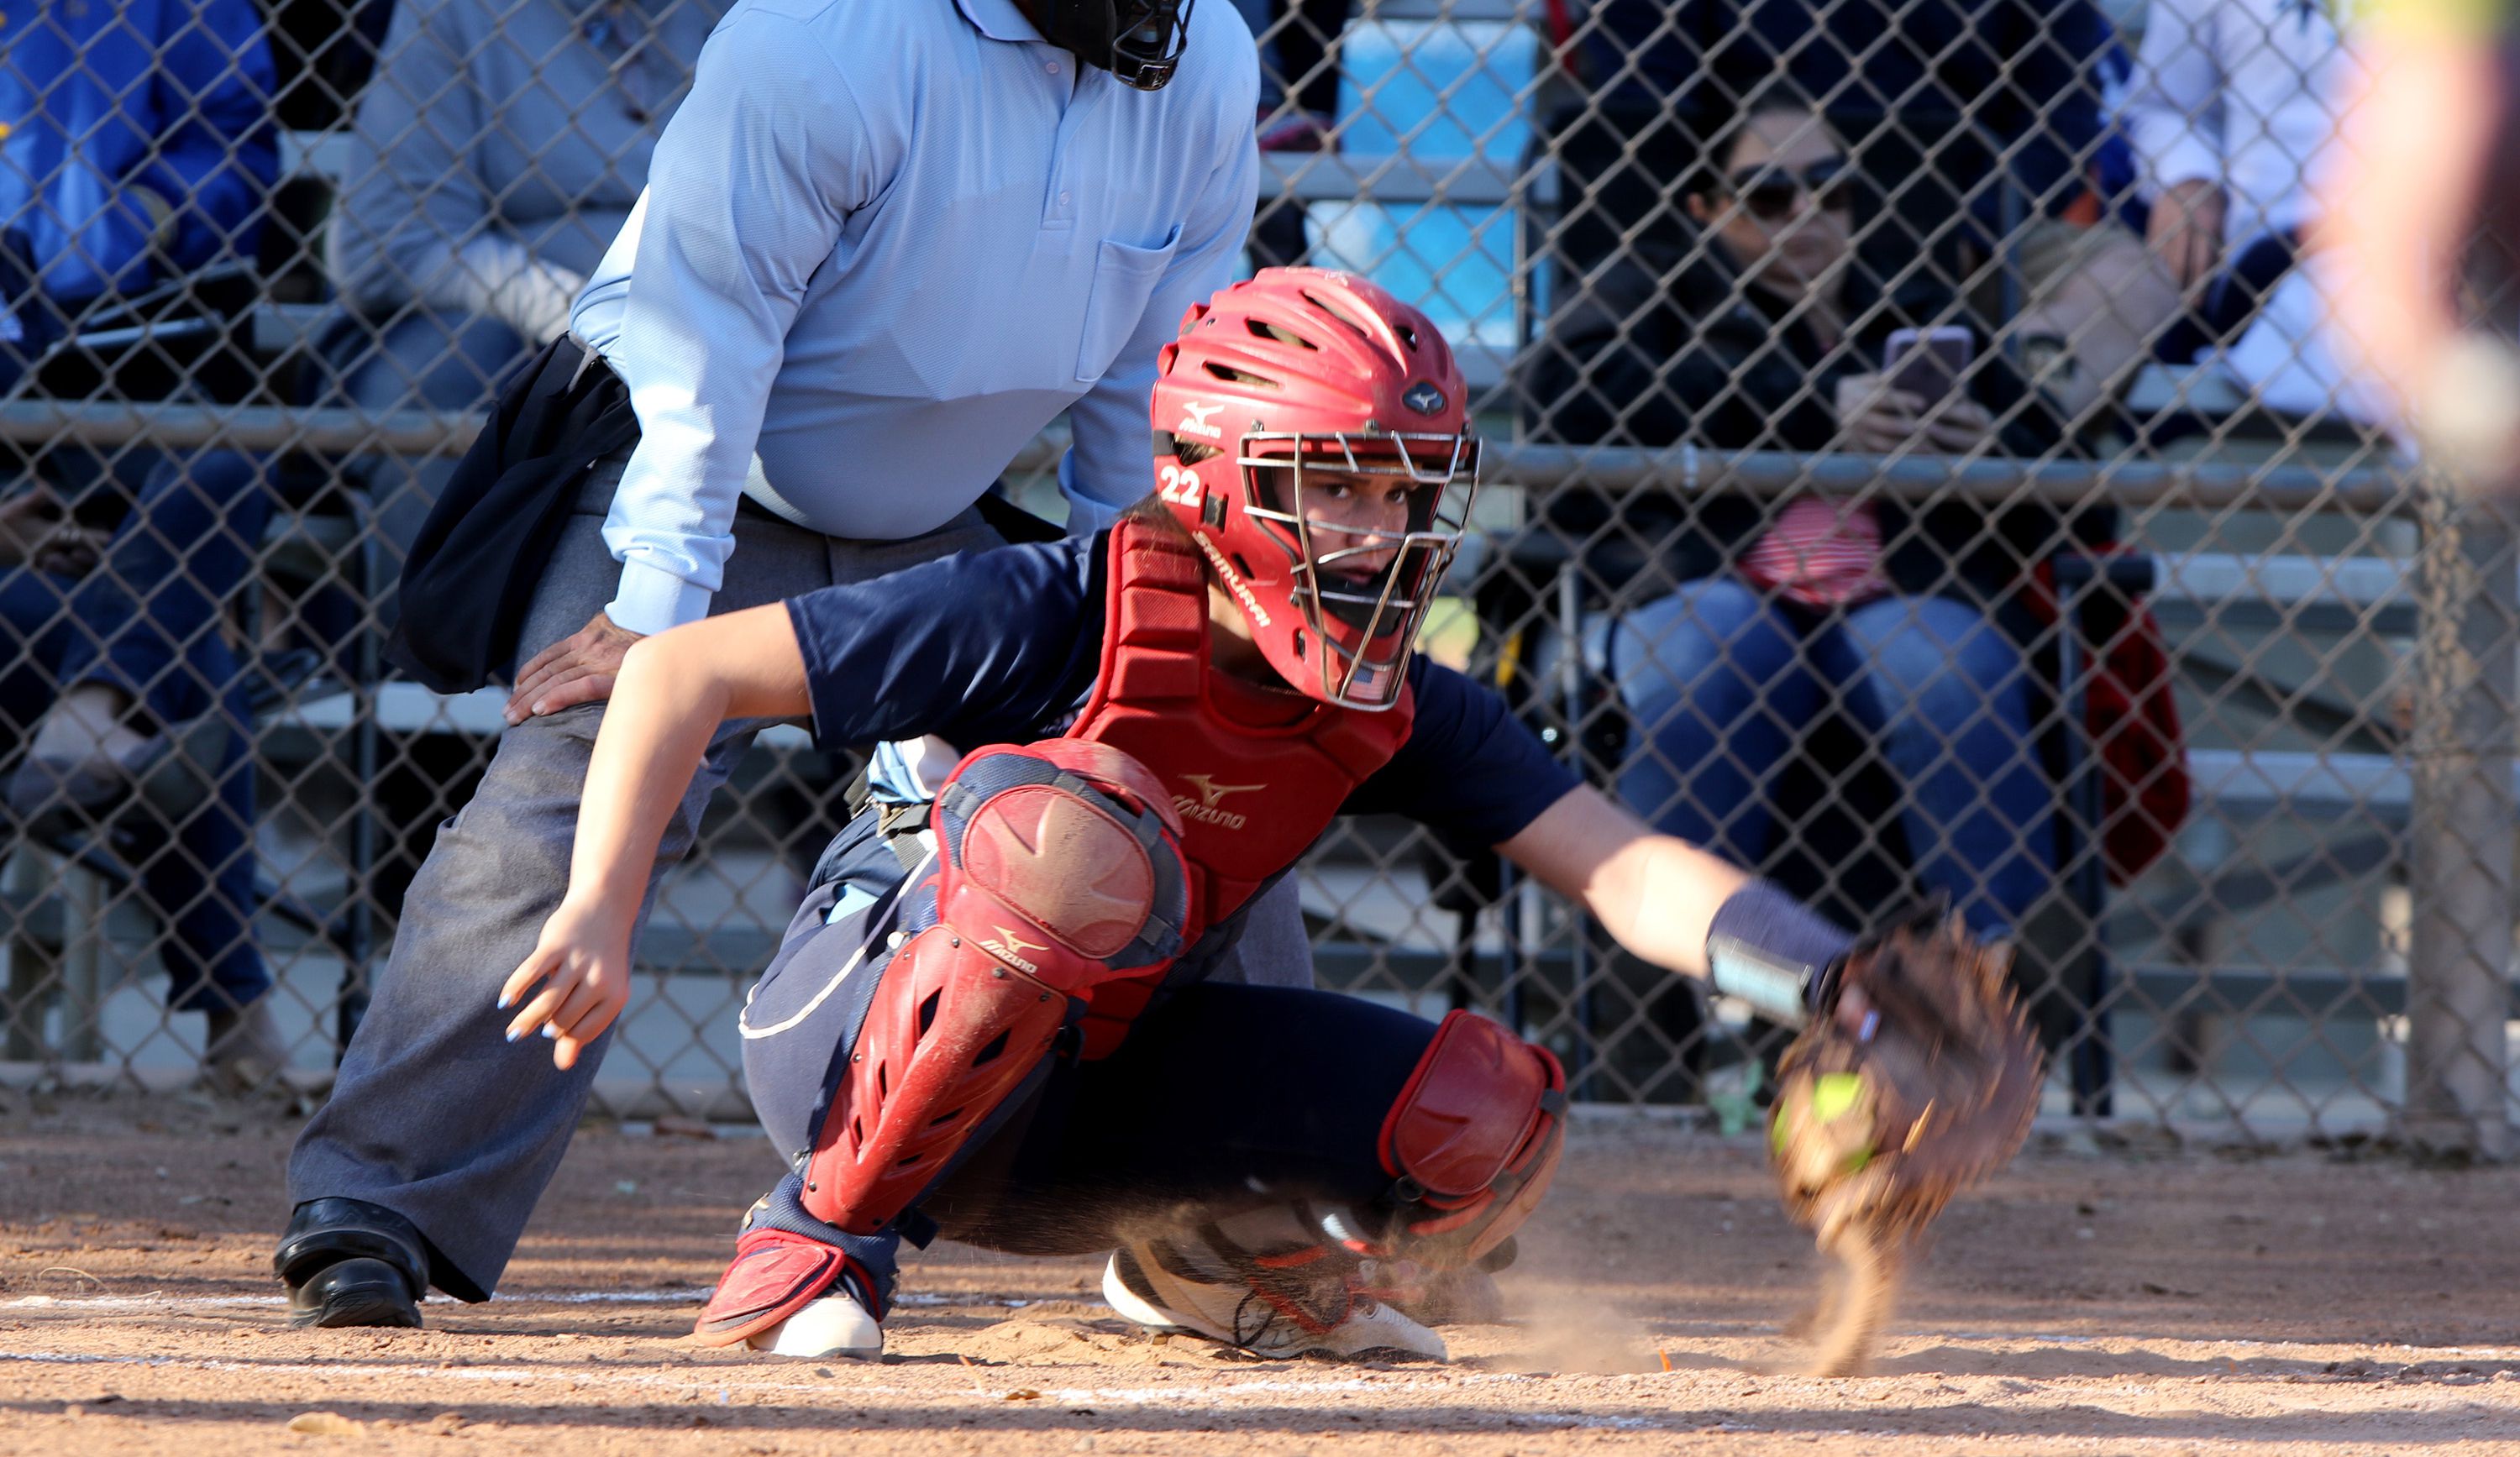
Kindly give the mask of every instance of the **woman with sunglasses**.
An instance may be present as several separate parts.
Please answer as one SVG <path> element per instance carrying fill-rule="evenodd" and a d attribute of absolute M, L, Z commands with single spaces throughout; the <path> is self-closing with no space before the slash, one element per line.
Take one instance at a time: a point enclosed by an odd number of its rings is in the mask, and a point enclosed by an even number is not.
<path fill-rule="evenodd" d="M 1836 715 L 1864 736 L 1895 785 L 1910 879 L 1950 898 L 1980 935 L 2015 929 L 2053 878 L 2052 787 L 2035 750 L 2023 631 L 2006 632 L 2000 607 L 2060 540 L 2055 515 L 2037 506 L 1991 513 L 1969 502 L 1914 509 L 1891 500 L 1719 495 L 1568 499 L 1557 523 L 1583 540 L 1642 544 L 1651 574 L 1680 588 L 1615 619 L 1588 644 L 1596 672 L 1615 686 L 1631 726 L 1618 780 L 1621 797 L 1662 831 L 1716 845 L 1751 864 L 1770 859 L 1781 773 L 1812 725 Z M 1947 324 L 1958 312 L 1950 286 L 1874 231 L 1877 207 L 1850 169 L 1844 146 L 1807 103 L 1772 92 L 1746 106 L 1709 148 L 1705 171 L 1678 199 L 1698 236 L 1686 256 L 1652 257 L 1649 243 L 1594 281 L 1536 383 L 1550 434 L 1568 442 L 1885 455 L 2053 454 L 2065 441 L 2055 410 L 1981 340 L 1944 392 L 1928 394 L 1885 368 L 1884 345 L 1895 329 Z M 1841 872 L 1854 847 L 1811 845 L 1818 861 Z M 1827 798 L 1843 797 L 1849 776 L 1842 767 L 1824 773 Z M 1597 551 L 1596 575 L 1617 577 L 1625 565 Z"/>

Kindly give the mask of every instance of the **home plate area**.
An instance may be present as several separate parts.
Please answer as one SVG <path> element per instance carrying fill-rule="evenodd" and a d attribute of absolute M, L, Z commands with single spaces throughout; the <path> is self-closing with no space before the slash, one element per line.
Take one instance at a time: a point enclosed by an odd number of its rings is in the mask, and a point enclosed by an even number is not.
<path fill-rule="evenodd" d="M 1130 1453 L 1372 1451 L 1374 1457 L 1647 1452 L 2483 1453 L 2520 1444 L 2520 1243 L 2510 1239 L 2520 1172 L 2422 1168 L 2391 1155 L 2193 1149 L 2045 1128 L 2006 1175 L 1946 1215 L 1912 1273 L 1871 1374 L 1828 1381 L 1795 1374 L 1804 1349 L 1780 1330 L 1817 1291 L 1821 1262 L 1778 1213 L 1757 1142 L 1619 1118 L 1580 1123 L 1563 1173 L 1502 1281 L 1509 1322 L 1447 1328 L 1453 1363 L 1269 1361 L 1124 1325 L 1101 1302 L 1096 1259 L 1024 1260 L 944 1244 L 912 1258 L 882 1362 L 804 1361 L 693 1346 L 687 1332 L 746 1203 L 780 1171 L 765 1140 L 729 1128 L 591 1125 L 579 1137 L 496 1302 L 430 1301 L 423 1332 L 292 1332 L 266 1262 L 287 1211 L 283 1169 L 295 1116 L 279 1105 L 10 1091 L 0 1113 L 0 1452 L 178 1452 L 190 1457 L 287 1450 L 614 1452 Z"/>

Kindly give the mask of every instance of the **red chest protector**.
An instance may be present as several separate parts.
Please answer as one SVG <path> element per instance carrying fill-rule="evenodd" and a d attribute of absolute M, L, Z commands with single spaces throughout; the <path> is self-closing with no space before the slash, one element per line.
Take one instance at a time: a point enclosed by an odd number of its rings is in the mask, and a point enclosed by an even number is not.
<path fill-rule="evenodd" d="M 1092 739 L 1122 750 L 1153 772 L 1172 791 L 1185 829 L 1183 849 L 1193 876 L 1193 926 L 1210 927 L 1232 915 L 1271 876 L 1290 866 L 1325 830 L 1353 791 L 1391 759 L 1409 736 L 1415 705 L 1407 689 L 1390 710 L 1370 714 L 1320 703 L 1293 724 L 1265 728 L 1236 723 L 1217 708 L 1209 684 L 1207 581 L 1195 548 L 1177 534 L 1144 523 L 1123 520 L 1111 533 L 1105 631 L 1101 665 L 1092 694 L 1067 737 Z M 1085 1028 L 1085 1057 L 1098 1058 L 1111 1052 L 1164 977 L 1160 970 L 1142 978 L 1104 983 L 1096 989 Z"/>

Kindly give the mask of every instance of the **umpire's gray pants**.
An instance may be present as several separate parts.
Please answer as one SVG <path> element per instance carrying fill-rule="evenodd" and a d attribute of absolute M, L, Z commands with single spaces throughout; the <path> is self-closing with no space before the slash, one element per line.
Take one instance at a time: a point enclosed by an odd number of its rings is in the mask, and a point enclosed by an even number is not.
<path fill-rule="evenodd" d="M 300 1132 L 288 1169 L 292 1203 L 339 1196 L 380 1204 L 413 1221 L 432 1245 L 431 1283 L 462 1300 L 488 1299 L 564 1151 L 613 1033 L 607 1032 L 564 1073 L 554 1068 L 546 1039 L 508 1044 L 495 999 L 502 984 L 530 951 L 566 888 L 578 804 L 603 705 L 591 704 L 533 719 L 506 730 L 474 798 L 443 826 L 409 891 L 393 950 L 374 989 L 373 1001 L 341 1063 L 332 1097 Z M 712 612 L 760 605 L 1000 541 L 972 510 L 923 537 L 898 542 L 845 542 L 749 513 L 737 517 L 734 548 Z M 612 597 L 619 572 L 600 533 L 624 463 L 616 458 L 591 474 L 538 588 L 520 641 L 520 661 L 582 627 Z M 1310 985 L 1310 964 L 1291 877 L 1248 932 L 1242 961 L 1253 982 Z M 762 726 L 749 721 L 722 727 L 660 844 L 658 865 L 674 863 L 692 845 L 703 807 Z M 727 1190 L 731 1210 L 757 1191 Z M 652 879 L 639 924 L 654 903 Z"/>

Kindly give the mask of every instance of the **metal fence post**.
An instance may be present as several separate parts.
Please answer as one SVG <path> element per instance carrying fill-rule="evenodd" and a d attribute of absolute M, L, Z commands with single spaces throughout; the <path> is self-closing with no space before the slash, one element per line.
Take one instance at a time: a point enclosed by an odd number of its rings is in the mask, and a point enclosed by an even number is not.
<path fill-rule="evenodd" d="M 2413 904 L 2408 995 L 2409 1035 L 2402 1131 L 2415 1145 L 2439 1153 L 2500 1160 L 2509 1150 L 2504 1041 L 2514 920 L 2513 691 L 2520 607 L 2520 559 L 2514 559 L 2513 508 L 2500 500 L 2462 500 L 2436 476 L 2423 485 L 2419 643 L 2412 751 L 2411 884 Z"/>

